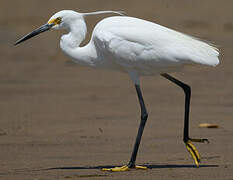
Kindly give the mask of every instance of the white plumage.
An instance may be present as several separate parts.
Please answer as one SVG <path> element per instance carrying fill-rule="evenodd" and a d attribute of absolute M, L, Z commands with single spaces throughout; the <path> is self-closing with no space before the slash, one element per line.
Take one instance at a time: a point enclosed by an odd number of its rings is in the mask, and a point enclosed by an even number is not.
<path fill-rule="evenodd" d="M 98 23 L 93 33 L 93 40 L 97 47 L 107 55 L 108 60 L 120 65 L 128 70 L 133 70 L 142 75 L 166 72 L 171 69 L 188 64 L 194 64 L 194 63 L 214 66 L 219 63 L 218 56 L 219 54 L 216 48 L 206 43 L 192 37 L 156 24 L 143 20 L 131 17 L 126 17 L 110 17 L 105 19 Z"/>
<path fill-rule="evenodd" d="M 16 45 L 40 33 L 52 29 L 64 29 L 69 32 L 62 36 L 60 42 L 60 46 L 64 53 L 71 57 L 76 63 L 93 67 L 111 69 L 129 73 L 130 77 L 134 82 L 139 101 L 141 110 L 141 121 L 131 158 L 127 166 L 105 169 L 112 171 L 124 171 L 130 168 L 136 168 L 145 169 L 145 167 L 137 166 L 135 164 L 137 154 L 144 128 L 148 115 L 141 91 L 139 77 L 142 75 L 150 75 L 159 74 L 182 88 L 185 93 L 185 107 L 184 130 L 183 140 L 188 150 L 192 156 L 195 162 L 197 167 L 199 166 L 200 156 L 194 145 L 190 142 L 208 142 L 208 139 L 194 139 L 189 137 L 189 114 L 191 91 L 191 87 L 166 73 L 176 71 L 186 65 L 199 64 L 215 66 L 219 63 L 219 52 L 217 48 L 212 45 L 193 37 L 170 29 L 155 23 L 132 17 L 122 16 L 109 17 L 104 19 L 97 24 L 93 31 L 91 40 L 86 46 L 80 47 L 81 42 L 84 40 L 87 32 L 86 24 L 84 20 L 85 16 L 107 13 L 114 13 L 122 15 L 120 12 L 110 11 L 104 11 L 88 13 L 80 13 L 69 10 L 65 10 L 57 13 L 51 17 L 48 23 L 25 36 L 16 42 Z"/>
<path fill-rule="evenodd" d="M 118 16 L 105 18 L 97 24 L 93 31 L 91 40 L 87 46 L 83 47 L 77 47 L 84 39 L 86 35 L 86 25 L 84 19 L 87 14 L 78 13 L 73 11 L 62 11 L 55 14 L 51 19 L 62 17 L 64 22 L 53 27 L 57 29 L 63 28 L 66 29 L 70 32 L 61 38 L 61 49 L 77 63 L 95 67 L 113 69 L 132 73 L 138 76 L 143 75 L 150 75 L 174 71 L 188 64 L 201 64 L 215 66 L 219 63 L 219 53 L 217 48 L 207 43 L 195 38 L 154 23 L 144 20 L 132 17 L 124 16 Z"/>

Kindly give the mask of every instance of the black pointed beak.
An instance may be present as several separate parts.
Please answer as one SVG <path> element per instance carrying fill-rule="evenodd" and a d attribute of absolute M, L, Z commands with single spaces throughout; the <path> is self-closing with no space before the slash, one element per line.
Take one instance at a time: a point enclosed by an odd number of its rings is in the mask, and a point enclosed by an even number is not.
<path fill-rule="evenodd" d="M 51 24 L 47 24 L 43 25 L 30 33 L 26 35 L 17 41 L 16 42 L 14 45 L 16 45 L 33 37 L 43 32 L 47 31 L 52 28 L 53 24 L 54 25 L 53 23 Z"/>

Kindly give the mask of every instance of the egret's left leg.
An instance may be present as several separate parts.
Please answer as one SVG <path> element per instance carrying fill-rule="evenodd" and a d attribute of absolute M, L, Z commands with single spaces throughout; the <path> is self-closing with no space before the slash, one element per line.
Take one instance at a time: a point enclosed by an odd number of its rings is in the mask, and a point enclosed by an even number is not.
<path fill-rule="evenodd" d="M 162 76 L 179 86 L 184 90 L 185 96 L 185 107 L 184 124 L 184 129 L 183 140 L 185 144 L 187 149 L 193 158 L 197 167 L 199 167 L 200 157 L 200 156 L 196 148 L 191 142 L 199 142 L 203 143 L 205 142 L 209 142 L 208 139 L 197 139 L 189 138 L 189 116 L 190 106 L 191 90 L 190 86 L 187 85 L 173 77 L 168 74 L 164 73 L 165 74 L 161 74 Z"/>
<path fill-rule="evenodd" d="M 129 161 L 128 165 L 125 165 L 121 167 L 109 168 L 111 169 L 104 168 L 101 170 L 107 171 L 111 171 L 115 172 L 122 171 L 126 171 L 132 169 L 147 169 L 147 167 L 143 166 L 137 166 L 135 165 L 136 159 L 137 154 L 143 132 L 148 116 L 148 115 L 145 104 L 144 103 L 143 97 L 141 92 L 140 85 L 135 84 L 135 86 L 139 101 L 141 109 L 141 120 L 136 139 L 133 151 L 131 157 L 130 161 Z"/>

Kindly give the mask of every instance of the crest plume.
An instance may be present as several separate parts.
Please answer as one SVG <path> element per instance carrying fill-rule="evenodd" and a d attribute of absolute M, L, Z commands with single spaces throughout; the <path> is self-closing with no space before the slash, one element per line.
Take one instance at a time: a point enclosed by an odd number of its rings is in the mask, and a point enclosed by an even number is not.
<path fill-rule="evenodd" d="M 98 11 L 85 13 L 81 13 L 85 16 L 93 15 L 106 14 L 117 14 L 123 16 L 125 16 L 125 12 L 123 11 L 114 11 L 108 10 L 110 11 Z"/>

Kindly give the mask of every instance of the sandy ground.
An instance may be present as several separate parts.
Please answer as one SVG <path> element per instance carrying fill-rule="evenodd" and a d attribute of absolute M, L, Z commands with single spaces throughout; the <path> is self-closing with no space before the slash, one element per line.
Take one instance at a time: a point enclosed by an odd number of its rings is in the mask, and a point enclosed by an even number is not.
<path fill-rule="evenodd" d="M 0 15 L 0 108 L 0 179 L 9 180 L 21 179 L 25 180 L 92 179 L 177 179 L 181 180 L 190 179 L 210 179 L 233 180 L 233 140 L 233 128 L 232 124 L 233 112 L 233 75 L 233 36 L 232 1 L 206 0 L 177 0 L 119 1 L 75 0 L 64 1 L 59 0 L 43 1 L 23 0 L 25 1 L 2 1 Z M 210 144 L 195 144 L 202 156 L 202 162 L 200 168 L 196 168 L 182 141 L 184 97 L 182 90 L 160 76 L 142 78 L 142 88 L 149 114 L 149 119 L 147 123 L 138 155 L 137 163 L 148 165 L 151 169 L 144 171 L 133 171 L 118 173 L 111 173 L 99 171 L 101 167 L 105 167 L 126 164 L 130 157 L 139 123 L 140 112 L 134 87 L 126 74 L 116 72 L 95 70 L 74 65 L 59 49 L 59 38 L 62 32 L 48 32 L 17 47 L 13 46 L 14 41 L 24 34 L 45 23 L 51 15 L 62 9 L 72 9 L 82 12 L 100 10 L 125 10 L 128 15 L 150 20 L 189 34 L 215 42 L 221 49 L 221 64 L 215 68 L 203 67 L 189 67 L 183 71 L 172 74 L 192 86 L 192 97 L 190 133 L 192 137 L 201 137 L 210 139 Z M 103 16 L 87 18 L 89 33 L 92 28 Z M 218 129 L 205 129 L 197 127 L 201 123 L 212 123 L 220 125 Z"/>

